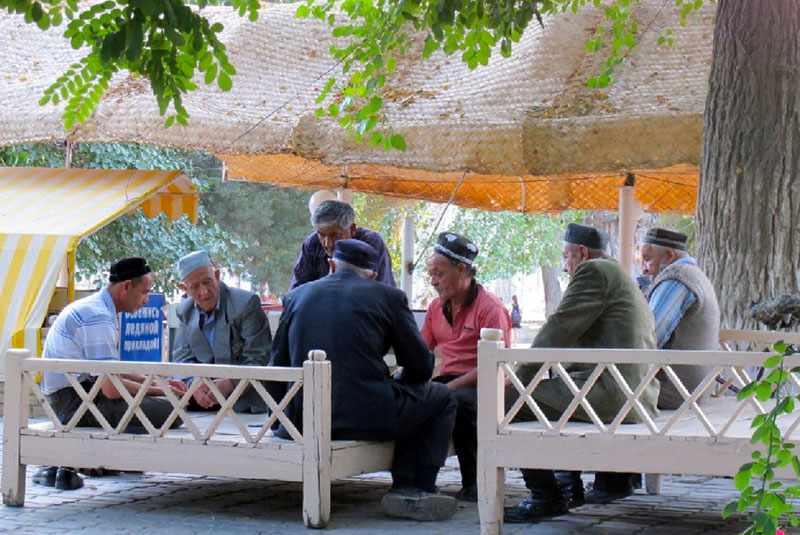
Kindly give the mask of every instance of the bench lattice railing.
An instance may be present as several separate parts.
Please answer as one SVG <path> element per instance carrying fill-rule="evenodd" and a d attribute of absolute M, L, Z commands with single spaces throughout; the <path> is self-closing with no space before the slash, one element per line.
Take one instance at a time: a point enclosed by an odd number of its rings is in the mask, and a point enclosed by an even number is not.
<path fill-rule="evenodd" d="M 56 431 L 60 433 L 69 433 L 75 431 L 77 424 L 86 412 L 90 412 L 101 426 L 93 434 L 104 434 L 108 437 L 122 434 L 135 415 L 147 434 L 154 438 L 163 438 L 178 418 L 182 420 L 187 430 L 196 441 L 210 440 L 226 418 L 233 422 L 242 439 L 249 444 L 258 444 L 277 421 L 282 423 L 296 444 L 303 444 L 303 435 L 292 423 L 285 412 L 287 406 L 303 388 L 303 368 L 221 366 L 217 365 L 38 359 L 27 358 L 20 361 L 23 388 L 33 394 Z M 61 422 L 34 378 L 45 371 L 65 374 L 71 385 L 82 401 L 72 418 L 66 423 Z M 264 422 L 254 434 L 232 408 L 249 386 L 253 388 L 269 409 L 269 413 L 264 415 Z M 103 383 L 107 378 L 121 394 L 128 407 L 118 424 L 113 427 L 101 414 L 95 403 Z M 173 409 L 163 425 L 156 427 L 147 417 L 140 406 L 150 385 L 161 387 Z M 205 383 L 219 403 L 218 408 L 204 414 L 205 422 L 212 415 L 211 421 L 203 429 L 195 420 L 199 413 L 189 413 L 186 408 L 196 390 Z M 120 377 L 125 374 L 138 374 L 145 377 L 143 386 L 135 396 L 123 387 Z M 261 381 L 287 382 L 292 383 L 285 396 L 277 402 L 268 392 Z M 167 382 L 174 377 L 195 377 L 185 393 L 179 397 L 171 390 Z M 217 378 L 226 378 L 238 381 L 234 389 L 226 398 L 212 381 Z M 97 379 L 87 393 L 78 381 L 77 374 L 92 373 Z"/>
<path fill-rule="evenodd" d="M 501 381 L 507 381 L 519 395 L 508 411 L 504 411 L 498 422 L 498 433 L 522 432 L 522 427 L 512 425 L 523 406 L 527 405 L 540 426 L 523 428 L 530 432 L 545 434 L 558 434 L 564 431 L 578 407 L 582 407 L 592 424 L 591 432 L 609 435 L 619 432 L 626 417 L 634 410 L 644 425 L 636 427 L 636 434 L 666 437 L 673 436 L 676 427 L 690 412 L 702 425 L 695 428 L 699 436 L 720 439 L 742 435 L 729 435 L 734 425 L 747 412 L 747 418 L 768 412 L 769 402 L 761 403 L 752 394 L 722 420 L 712 418 L 699 402 L 707 391 L 712 388 L 718 375 L 725 372 L 734 386 L 742 388 L 752 381 L 745 368 L 760 365 L 764 359 L 763 354 L 746 352 L 714 351 L 692 351 L 668 352 L 655 350 L 555 349 L 502 350 L 496 364 Z M 673 411 L 662 411 L 670 418 L 659 423 L 644 408 L 640 398 L 661 370 L 682 397 L 683 403 Z M 627 399 L 610 423 L 603 423 L 589 400 L 589 394 L 604 373 L 613 378 L 614 383 Z M 534 398 L 534 393 L 544 380 L 552 378 L 562 381 L 574 397 L 557 421 L 551 422 Z M 673 369 L 674 365 L 690 365 L 700 363 L 711 367 L 697 387 L 689 391 Z M 579 389 L 566 370 L 567 362 L 595 364 L 594 370 Z M 628 383 L 618 367 L 627 364 L 645 364 L 647 370 L 640 382 L 634 386 Z M 529 363 L 541 366 L 530 382 L 524 385 L 515 372 L 514 363 Z M 781 420 L 784 432 L 791 435 L 800 424 L 800 413 Z M 800 374 L 790 372 L 787 383 L 800 388 Z"/>

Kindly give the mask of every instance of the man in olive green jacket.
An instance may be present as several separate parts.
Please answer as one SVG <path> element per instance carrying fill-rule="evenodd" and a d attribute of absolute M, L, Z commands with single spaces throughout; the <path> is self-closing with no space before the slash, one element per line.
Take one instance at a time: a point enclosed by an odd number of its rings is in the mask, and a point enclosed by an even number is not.
<path fill-rule="evenodd" d="M 551 315 L 534 340 L 532 347 L 591 348 L 628 348 L 651 349 L 656 347 L 653 318 L 646 301 L 632 278 L 625 273 L 616 261 L 606 256 L 604 252 L 608 239 L 606 234 L 592 227 L 570 223 L 567 230 L 563 252 L 564 268 L 571 276 L 571 280 L 555 313 Z M 567 500 L 576 505 L 583 501 L 583 489 L 579 472 L 560 472 L 559 483 L 551 470 L 521 470 L 532 495 L 515 507 L 506 510 L 505 519 L 510 522 L 528 522 L 567 512 Z M 607 369 L 601 375 L 586 397 L 600 419 L 607 423 L 613 420 L 625 402 L 626 397 Z M 558 419 L 574 397 L 560 377 L 542 380 L 532 395 L 549 419 Z M 597 474 L 593 492 L 596 501 L 605 501 L 630 494 L 632 490 L 628 474 Z M 595 368 L 595 364 L 567 363 L 565 368 L 578 388 L 582 387 Z M 632 390 L 636 389 L 646 372 L 646 365 L 617 365 L 618 369 Z M 651 415 L 656 415 L 659 384 L 655 379 L 640 396 L 641 403 Z M 538 365 L 527 364 L 517 367 L 518 377 L 527 385 L 538 370 Z M 510 406 L 520 394 L 510 386 L 506 394 L 506 405 Z M 526 405 L 515 421 L 536 419 Z M 624 419 L 624 423 L 640 422 L 639 414 L 632 409 Z M 591 421 L 581 407 L 572 416 L 572 420 Z M 559 489 L 558 483 L 564 488 L 567 497 Z"/>

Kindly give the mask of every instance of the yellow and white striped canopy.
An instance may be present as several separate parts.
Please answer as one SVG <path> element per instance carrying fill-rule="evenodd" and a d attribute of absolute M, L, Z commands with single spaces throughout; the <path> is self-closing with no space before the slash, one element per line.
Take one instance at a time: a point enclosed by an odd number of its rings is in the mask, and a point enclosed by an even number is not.
<path fill-rule="evenodd" d="M 190 179 L 179 171 L 103 170 L 35 168 L 0 168 L 0 356 L 10 347 L 26 347 L 38 353 L 38 333 L 54 290 L 59 273 L 68 253 L 72 253 L 82 237 L 92 233 L 121 215 L 141 207 L 149 218 L 163 212 L 174 220 L 186 213 L 193 222 L 197 219 L 198 197 Z"/>

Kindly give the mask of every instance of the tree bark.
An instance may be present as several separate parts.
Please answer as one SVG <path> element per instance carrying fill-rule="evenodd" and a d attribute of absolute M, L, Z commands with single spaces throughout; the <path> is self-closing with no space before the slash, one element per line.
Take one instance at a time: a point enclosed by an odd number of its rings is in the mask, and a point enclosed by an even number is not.
<path fill-rule="evenodd" d="M 748 317 L 751 304 L 780 294 L 800 292 L 800 107 L 800 0 L 719 0 L 714 36 L 713 60 L 706 103 L 698 205 L 698 258 L 701 266 L 714 283 L 719 299 L 723 325 L 729 328 L 756 328 L 756 323 Z"/>
<path fill-rule="evenodd" d="M 541 269 L 545 299 L 545 314 L 548 318 L 557 308 L 562 296 L 562 293 L 558 278 L 559 271 L 557 267 L 551 266 L 542 266 Z"/>

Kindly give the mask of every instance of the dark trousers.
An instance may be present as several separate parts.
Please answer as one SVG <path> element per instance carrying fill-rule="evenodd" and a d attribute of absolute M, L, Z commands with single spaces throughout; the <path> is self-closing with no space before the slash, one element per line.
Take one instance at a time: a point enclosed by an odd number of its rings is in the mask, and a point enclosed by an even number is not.
<path fill-rule="evenodd" d="M 435 491 L 435 481 L 439 470 L 445 463 L 456 417 L 456 401 L 448 388 L 441 384 L 430 382 L 423 385 L 422 396 L 415 396 L 402 389 L 395 388 L 395 402 L 399 433 L 395 438 L 395 447 L 392 468 L 393 486 L 397 488 L 411 486 L 429 491 Z"/>
<path fill-rule="evenodd" d="M 477 481 L 477 389 L 474 385 L 470 387 L 463 387 L 453 392 L 458 406 L 455 421 L 452 438 L 453 445 L 458 458 L 462 482 L 462 487 L 476 485 Z M 433 379 L 434 381 L 446 384 L 454 380 L 459 376 L 440 376 Z"/>
<path fill-rule="evenodd" d="M 81 403 L 81 399 L 72 387 L 66 387 L 48 395 L 47 398 L 62 423 L 66 424 L 74 415 Z M 172 411 L 172 406 L 166 398 L 156 397 L 146 397 L 141 400 L 140 406 L 145 415 L 156 428 L 162 427 Z M 99 391 L 94 400 L 94 404 L 110 425 L 116 427 L 129 407 L 127 402 L 123 399 L 112 400 L 105 396 Z M 94 415 L 87 410 L 76 425 L 84 427 L 102 427 Z M 123 432 L 132 433 L 145 433 L 145 428 L 135 414 Z M 81 385 L 87 393 L 93 385 L 93 381 L 84 381 Z M 182 423 L 180 418 L 176 418 L 171 427 L 177 427 Z"/>

